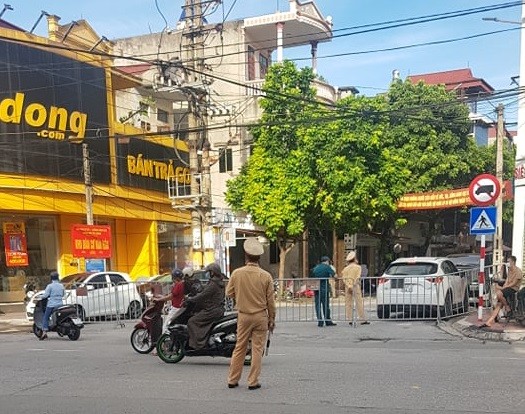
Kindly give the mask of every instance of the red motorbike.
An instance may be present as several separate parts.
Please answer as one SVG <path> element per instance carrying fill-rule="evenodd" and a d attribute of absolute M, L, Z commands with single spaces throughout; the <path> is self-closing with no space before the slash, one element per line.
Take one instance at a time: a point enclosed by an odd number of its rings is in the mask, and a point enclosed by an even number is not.
<path fill-rule="evenodd" d="M 130 338 L 131 344 L 135 351 L 142 354 L 146 354 L 152 351 L 155 347 L 159 338 L 162 333 L 163 320 L 162 317 L 164 302 L 160 301 L 152 301 L 152 303 L 146 308 L 142 314 L 139 322 L 135 326 Z"/>

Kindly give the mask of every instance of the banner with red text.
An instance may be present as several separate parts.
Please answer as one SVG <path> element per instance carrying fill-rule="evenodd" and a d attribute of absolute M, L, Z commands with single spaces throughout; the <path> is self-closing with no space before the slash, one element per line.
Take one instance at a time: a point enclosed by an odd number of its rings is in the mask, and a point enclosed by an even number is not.
<path fill-rule="evenodd" d="M 27 244 L 25 230 L 25 224 L 22 222 L 3 222 L 3 229 L 6 260 L 6 265 L 9 267 L 24 266 L 28 266 L 29 262 L 28 263 Z"/>
<path fill-rule="evenodd" d="M 111 230 L 110 226 L 104 225 L 73 224 L 71 229 L 72 253 L 73 257 L 94 258 L 111 258 Z"/>

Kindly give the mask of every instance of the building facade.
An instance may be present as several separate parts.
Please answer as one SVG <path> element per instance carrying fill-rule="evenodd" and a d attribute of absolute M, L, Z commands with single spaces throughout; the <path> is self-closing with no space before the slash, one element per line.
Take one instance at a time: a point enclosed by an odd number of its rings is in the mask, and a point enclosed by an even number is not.
<path fill-rule="evenodd" d="M 131 88 L 140 83 L 135 77 L 114 70 L 112 61 L 105 56 L 113 50 L 110 42 L 102 41 L 85 20 L 61 26 L 57 16 L 48 16 L 49 38 L 41 38 L 9 25 L 0 26 L 0 63 L 4 74 L 0 79 L 0 219 L 3 235 L 0 241 L 0 302 L 21 301 L 24 295 L 23 284 L 30 283 L 38 289 L 47 285 L 49 272 L 56 268 L 62 276 L 81 271 L 105 268 L 129 273 L 131 277 L 150 276 L 176 265 L 182 266 L 187 263 L 190 238 L 186 229 L 189 216 L 183 212 L 174 212 L 166 195 L 167 175 L 177 173 L 181 182 L 187 179 L 188 172 L 181 160 L 187 159 L 187 146 L 182 142 L 166 142 L 153 136 L 146 139 L 132 135 L 142 131 L 120 124 L 115 117 L 115 91 Z M 75 225 L 86 224 L 88 206 L 92 209 L 93 223 L 109 230 L 104 257 L 77 257 L 71 234 Z M 86 187 L 92 189 L 93 197 L 91 201 L 86 198 Z"/>

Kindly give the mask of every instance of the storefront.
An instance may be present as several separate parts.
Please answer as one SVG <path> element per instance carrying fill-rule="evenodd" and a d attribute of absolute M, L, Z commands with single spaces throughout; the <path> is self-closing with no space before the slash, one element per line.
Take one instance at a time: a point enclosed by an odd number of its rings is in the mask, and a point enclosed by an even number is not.
<path fill-rule="evenodd" d="M 0 29 L 0 37 L 23 39 L 36 44 L 23 44 L 0 40 L 0 132 L 0 220 L 2 234 L 0 241 L 0 302 L 13 302 L 23 300 L 25 284 L 33 284 L 37 290 L 46 286 L 50 270 L 57 269 L 61 276 L 100 267 L 129 273 L 132 278 L 150 276 L 175 266 L 187 263 L 190 246 L 189 215 L 173 211 L 167 196 L 167 174 L 177 174 L 181 181 L 187 180 L 186 164 L 188 157 L 187 146 L 179 141 L 160 142 L 154 137 L 146 138 L 125 136 L 129 131 L 114 121 L 112 85 L 116 76 L 106 62 L 85 53 L 73 53 L 49 47 L 51 42 L 8 29 Z M 77 255 L 72 247 L 72 226 L 86 223 L 86 182 L 83 173 L 85 162 L 82 146 L 73 142 L 87 143 L 90 177 L 94 195 L 91 204 L 95 224 L 110 226 L 111 251 L 108 257 L 88 261 Z"/>

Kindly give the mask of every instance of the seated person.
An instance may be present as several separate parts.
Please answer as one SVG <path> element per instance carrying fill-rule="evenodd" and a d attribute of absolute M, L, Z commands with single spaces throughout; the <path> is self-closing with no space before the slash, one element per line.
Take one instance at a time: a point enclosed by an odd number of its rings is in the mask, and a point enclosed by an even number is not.
<path fill-rule="evenodd" d="M 214 322 L 220 319 L 224 314 L 225 286 L 222 273 L 218 264 L 212 263 L 205 268 L 210 272 L 210 279 L 201 292 L 186 299 L 186 303 L 194 306 L 193 314 L 188 321 L 189 347 L 195 350 L 205 348 L 207 336 Z"/>
<path fill-rule="evenodd" d="M 505 309 L 508 313 L 512 311 L 508 302 L 508 298 L 519 290 L 523 276 L 521 270 L 516 265 L 516 257 L 512 255 L 509 259 L 509 265 L 507 278 L 502 286 L 495 285 L 497 303 L 489 319 L 484 325 L 488 327 L 492 326 L 496 319 L 501 309 Z"/>
<path fill-rule="evenodd" d="M 165 334 L 168 330 L 168 327 L 181 307 L 184 296 L 184 285 L 182 281 L 183 273 L 177 268 L 172 270 L 171 275 L 173 284 L 170 293 L 164 296 L 158 297 L 153 300 L 165 302 L 171 299 L 171 307 L 164 321 L 163 327 L 163 331 Z"/>

